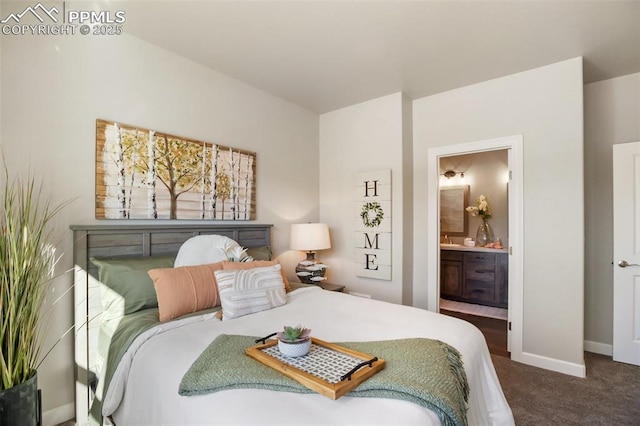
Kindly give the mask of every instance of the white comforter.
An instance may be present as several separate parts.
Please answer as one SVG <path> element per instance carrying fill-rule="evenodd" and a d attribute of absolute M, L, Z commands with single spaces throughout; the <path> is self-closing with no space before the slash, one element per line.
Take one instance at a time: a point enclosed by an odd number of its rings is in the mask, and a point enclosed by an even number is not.
<path fill-rule="evenodd" d="M 311 329 L 314 336 L 327 341 L 366 341 L 416 337 L 434 338 L 449 343 L 461 352 L 470 388 L 468 425 L 514 425 L 513 418 L 498 381 L 484 338 L 478 329 L 466 322 L 420 309 L 371 300 L 313 288 L 304 288 L 289 293 L 287 304 L 281 307 L 228 321 L 199 317 L 165 324 L 140 336 L 125 355 L 115 374 L 103 405 L 103 415 L 112 415 L 118 426 L 134 425 L 283 424 L 364 424 L 369 425 L 406 424 L 439 425 L 439 420 L 432 411 L 406 401 L 388 399 L 343 397 L 335 401 L 317 394 L 299 394 L 260 390 L 230 390 L 207 395 L 184 397 L 178 395 L 178 387 L 183 375 L 195 360 L 218 334 L 237 334 L 263 336 L 280 329 L 284 325 L 302 324 Z"/>

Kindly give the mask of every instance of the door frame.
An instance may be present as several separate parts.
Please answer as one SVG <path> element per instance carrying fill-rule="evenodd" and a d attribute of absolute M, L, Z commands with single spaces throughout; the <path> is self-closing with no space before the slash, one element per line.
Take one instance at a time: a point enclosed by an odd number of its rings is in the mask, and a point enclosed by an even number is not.
<path fill-rule="evenodd" d="M 427 215 L 427 225 L 428 265 L 434 265 L 427 270 L 428 309 L 439 313 L 440 285 L 440 245 L 439 164 L 440 158 L 452 156 L 507 149 L 510 177 L 508 189 L 509 228 L 508 319 L 508 349 L 511 353 L 511 357 L 516 361 L 522 359 L 523 311 L 523 285 L 524 281 L 523 258 L 523 214 L 524 210 L 523 203 L 523 135 L 510 136 L 439 147 L 429 149 L 427 173 L 428 178 L 427 189 L 428 208 Z"/>

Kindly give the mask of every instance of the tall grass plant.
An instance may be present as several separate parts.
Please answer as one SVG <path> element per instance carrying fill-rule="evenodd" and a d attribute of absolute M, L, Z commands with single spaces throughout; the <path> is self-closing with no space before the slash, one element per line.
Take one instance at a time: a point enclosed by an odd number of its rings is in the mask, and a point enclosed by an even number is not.
<path fill-rule="evenodd" d="M 10 178 L 5 164 L 3 193 L 0 215 L 0 390 L 8 389 L 25 382 L 35 374 L 40 358 L 44 336 L 39 331 L 38 324 L 41 318 L 43 303 L 53 277 L 55 266 L 59 258 L 52 243 L 53 237 L 52 220 L 67 203 L 53 204 L 43 194 L 42 183 L 36 180 L 32 172 L 23 177 Z"/>

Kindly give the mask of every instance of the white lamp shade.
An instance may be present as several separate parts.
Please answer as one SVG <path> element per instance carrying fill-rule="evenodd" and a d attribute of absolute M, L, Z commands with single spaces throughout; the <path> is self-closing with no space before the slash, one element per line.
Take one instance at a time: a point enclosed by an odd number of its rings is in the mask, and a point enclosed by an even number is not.
<path fill-rule="evenodd" d="M 323 223 L 307 223 L 303 224 L 291 224 L 290 249 L 294 250 L 309 251 L 316 251 L 331 248 L 328 226 Z"/>

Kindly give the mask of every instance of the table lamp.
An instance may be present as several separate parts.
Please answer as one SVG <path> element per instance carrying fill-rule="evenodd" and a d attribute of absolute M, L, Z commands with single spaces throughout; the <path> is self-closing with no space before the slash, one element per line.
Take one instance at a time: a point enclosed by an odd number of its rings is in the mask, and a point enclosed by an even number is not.
<path fill-rule="evenodd" d="M 290 249 L 305 251 L 307 256 L 305 260 L 301 261 L 296 267 L 296 274 L 301 283 L 316 284 L 326 279 L 326 270 L 327 266 L 319 262 L 315 258 L 315 252 L 319 250 L 327 249 L 331 248 L 328 226 L 323 223 L 306 223 L 304 224 L 292 224 L 290 236 Z"/>

